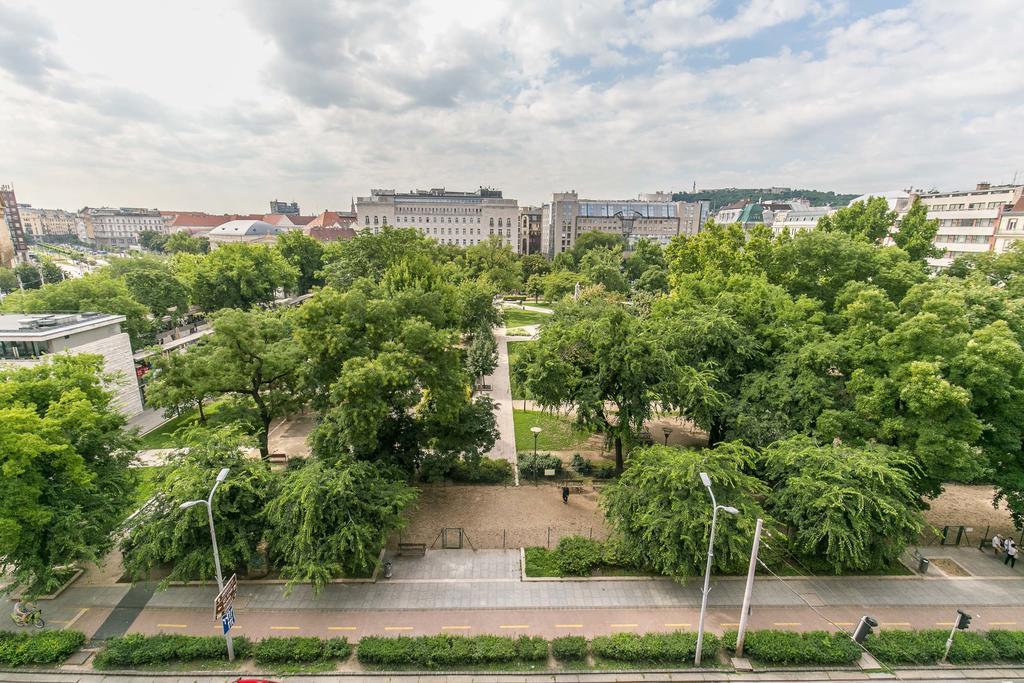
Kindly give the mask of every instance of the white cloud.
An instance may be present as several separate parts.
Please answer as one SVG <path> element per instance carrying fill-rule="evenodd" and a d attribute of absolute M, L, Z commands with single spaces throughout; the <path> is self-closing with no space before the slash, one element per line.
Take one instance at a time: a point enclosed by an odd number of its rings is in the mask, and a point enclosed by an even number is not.
<path fill-rule="evenodd" d="M 343 3 L 326 0 L 238 0 L 236 4 L 182 2 L 160 5 L 116 0 L 116 11 L 101 11 L 88 2 L 26 3 L 0 6 L 0 120 L 8 179 L 16 184 L 21 201 L 71 208 L 104 203 L 229 211 L 261 210 L 272 196 L 298 199 L 306 210 L 347 207 L 349 197 L 373 187 L 497 186 L 526 205 L 572 187 L 589 196 L 629 196 L 641 191 L 699 186 L 782 184 L 854 191 L 911 185 L 944 187 L 1008 179 L 1021 164 L 1024 62 L 1017 35 L 1024 9 L 1018 0 L 976 0 L 970 4 L 921 0 L 857 19 L 848 17 L 856 3 L 797 0 L 747 0 L 732 7 L 707 0 L 456 2 Z"/>

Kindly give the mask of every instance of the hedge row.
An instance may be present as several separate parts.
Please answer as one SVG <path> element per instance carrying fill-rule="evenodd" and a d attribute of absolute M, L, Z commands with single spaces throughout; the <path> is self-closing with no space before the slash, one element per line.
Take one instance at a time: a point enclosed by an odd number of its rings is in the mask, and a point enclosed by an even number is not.
<path fill-rule="evenodd" d="M 548 644 L 544 638 L 523 636 L 516 639 L 508 637 L 485 635 L 468 637 L 453 635 L 390 638 L 386 637 L 366 637 L 360 640 L 357 650 L 357 657 L 361 663 L 380 666 L 401 667 L 421 667 L 431 669 L 438 669 L 456 665 L 546 661 L 548 652 Z"/>
<path fill-rule="evenodd" d="M 865 646 L 871 654 L 881 661 L 892 664 L 934 664 L 942 658 L 949 630 L 932 629 L 934 630 L 906 631 L 888 630 L 873 634 L 865 641 Z M 961 631 L 955 634 L 948 661 L 955 663 L 989 662 L 1004 659 L 1020 659 L 1024 651 L 1024 632 L 991 631 L 986 633 Z"/>
<path fill-rule="evenodd" d="M 744 655 L 761 663 L 787 665 L 843 665 L 852 664 L 858 660 L 863 650 L 844 633 L 830 633 L 822 631 L 798 632 L 771 630 L 756 630 L 747 632 L 744 645 Z M 722 645 L 731 652 L 735 652 L 737 631 L 727 631 L 722 638 Z"/>
<path fill-rule="evenodd" d="M 253 646 L 253 657 L 258 664 L 292 664 L 315 663 L 347 659 L 353 651 L 346 638 L 323 639 L 312 637 L 287 637 L 285 638 L 267 638 L 260 641 Z"/>
<path fill-rule="evenodd" d="M 0 631 L 0 666 L 13 666 L 53 664 L 62 662 L 86 642 L 84 634 L 77 631 L 41 631 L 34 633 L 17 633 Z"/>
<path fill-rule="evenodd" d="M 207 637 L 163 634 L 149 636 L 137 634 L 108 639 L 104 649 L 95 656 L 94 667 L 101 669 L 129 669 L 142 666 L 174 662 L 189 662 L 203 660 L 227 660 L 226 642 L 223 637 L 211 636 Z M 235 637 L 234 642 L 234 650 L 237 658 L 248 658 L 252 652 L 252 645 L 245 637 Z"/>
<path fill-rule="evenodd" d="M 609 636 L 597 636 L 591 642 L 591 648 L 594 655 L 600 658 L 619 662 L 640 663 L 668 663 L 681 664 L 693 660 L 696 650 L 696 634 L 688 632 L 650 633 L 642 635 L 631 633 L 620 633 Z M 706 633 L 704 637 L 703 650 L 703 657 L 710 662 L 716 656 L 720 645 L 719 639 L 712 634 Z"/>

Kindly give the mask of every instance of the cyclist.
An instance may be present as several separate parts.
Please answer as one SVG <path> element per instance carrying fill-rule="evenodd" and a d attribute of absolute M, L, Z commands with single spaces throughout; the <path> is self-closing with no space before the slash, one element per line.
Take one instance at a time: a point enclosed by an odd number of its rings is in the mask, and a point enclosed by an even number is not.
<path fill-rule="evenodd" d="M 23 602 L 19 600 L 15 604 L 11 617 L 15 624 L 21 626 L 26 626 L 33 623 L 38 628 L 42 628 L 44 624 L 41 610 L 34 604 L 30 602 Z"/>

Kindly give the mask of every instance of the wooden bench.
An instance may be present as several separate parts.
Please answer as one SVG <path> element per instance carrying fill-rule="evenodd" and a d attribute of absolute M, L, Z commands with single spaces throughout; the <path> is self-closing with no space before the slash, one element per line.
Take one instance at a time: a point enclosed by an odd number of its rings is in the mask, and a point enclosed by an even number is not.
<path fill-rule="evenodd" d="M 274 463 L 283 463 L 287 464 L 288 460 L 288 456 L 287 453 L 282 453 L 271 453 L 269 456 L 269 462 Z"/>
<path fill-rule="evenodd" d="M 421 557 L 425 556 L 427 548 L 426 543 L 398 543 L 398 554 L 401 556 L 416 556 Z"/>

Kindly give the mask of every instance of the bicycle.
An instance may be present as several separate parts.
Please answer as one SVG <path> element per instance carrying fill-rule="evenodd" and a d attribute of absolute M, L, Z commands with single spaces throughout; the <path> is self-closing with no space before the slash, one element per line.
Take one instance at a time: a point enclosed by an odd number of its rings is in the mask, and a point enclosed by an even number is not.
<path fill-rule="evenodd" d="M 32 625 L 37 629 L 41 629 L 45 627 L 45 622 L 42 616 L 42 612 L 39 608 L 32 606 L 28 607 L 28 611 L 22 611 L 22 605 L 18 603 L 10 615 L 14 624 L 19 627 Z"/>

